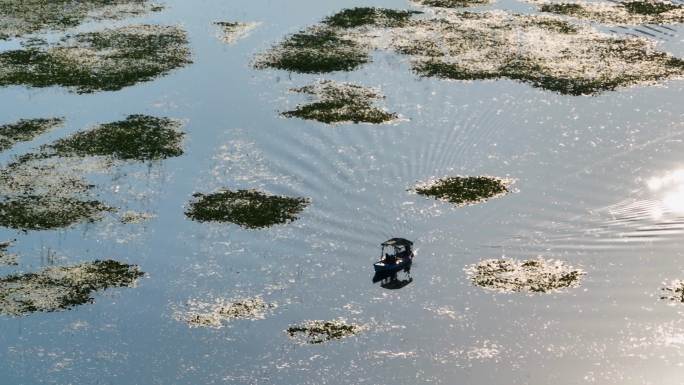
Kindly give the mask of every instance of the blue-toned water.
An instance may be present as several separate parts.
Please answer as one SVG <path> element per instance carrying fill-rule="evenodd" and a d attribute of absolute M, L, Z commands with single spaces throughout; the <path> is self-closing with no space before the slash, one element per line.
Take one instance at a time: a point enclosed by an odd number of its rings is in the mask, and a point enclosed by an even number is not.
<path fill-rule="evenodd" d="M 684 305 L 658 300 L 663 281 L 684 278 L 681 245 L 684 234 L 684 177 L 676 172 L 684 168 L 684 82 L 676 80 L 588 96 L 564 96 L 510 80 L 459 82 L 419 78 L 411 72 L 406 57 L 383 53 L 374 54 L 372 63 L 354 72 L 319 76 L 251 68 L 253 58 L 283 38 L 341 9 L 356 6 L 410 7 L 403 1 L 166 1 L 167 9 L 142 18 L 84 24 L 70 32 L 143 22 L 182 26 L 188 32 L 194 64 L 163 77 L 118 91 L 79 95 L 60 88 L 0 88 L 0 124 L 33 117 L 65 116 L 66 125 L 0 155 L 2 162 L 77 131 L 138 113 L 184 120 L 184 156 L 159 161 L 125 164 L 91 178 L 101 199 L 122 209 L 153 213 L 156 217 L 141 224 L 122 224 L 112 214 L 101 221 L 57 231 L 20 232 L 0 229 L 0 240 L 17 239 L 10 252 L 18 254 L 18 266 L 0 267 L 2 275 L 107 258 L 141 266 L 146 275 L 135 286 L 96 293 L 94 302 L 66 311 L 0 318 L 0 385 L 64 384 L 488 384 L 680 384 L 684 368 Z M 278 116 L 304 99 L 287 91 L 319 79 L 346 81 L 382 89 L 386 109 L 402 114 L 399 123 L 383 125 L 330 125 Z M 193 193 L 218 190 L 256 188 L 270 193 L 311 198 L 311 203 L 294 222 L 256 231 L 226 224 L 192 222 L 183 215 Z M 503 255 L 518 258 L 558 258 L 586 271 L 581 286 L 556 295 L 495 294 L 472 285 L 463 270 L 468 265 Z M 417 183 L 445 175 L 490 175 L 514 179 L 515 193 L 478 205 L 459 208 L 406 191 Z M 191 328 L 175 316 L 190 299 L 256 297 L 278 305 L 261 320 L 234 320 L 222 328 Z M 389 291 L 370 281 L 380 242 L 396 235 L 414 240 L 417 252 L 409 286 Z M 284 330 L 305 320 L 340 318 L 365 326 L 363 333 L 320 345 L 296 345 Z M 214 21 L 261 22 L 258 28 L 231 46 L 219 41 Z M 677 24 L 660 48 L 684 57 L 684 37 Z M 530 11 L 530 5 L 502 0 L 490 8 Z M 4 42 L 0 48 L 14 47 L 16 42 Z"/>

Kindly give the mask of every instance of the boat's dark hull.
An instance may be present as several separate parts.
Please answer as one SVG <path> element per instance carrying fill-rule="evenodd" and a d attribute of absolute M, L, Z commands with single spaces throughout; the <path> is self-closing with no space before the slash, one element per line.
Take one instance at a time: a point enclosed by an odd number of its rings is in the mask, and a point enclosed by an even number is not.
<path fill-rule="evenodd" d="M 377 273 L 385 273 L 399 271 L 406 268 L 410 266 L 412 262 L 411 258 L 407 258 L 405 259 L 401 259 L 393 264 L 386 264 L 382 261 L 379 261 L 374 264 L 374 268 Z"/>

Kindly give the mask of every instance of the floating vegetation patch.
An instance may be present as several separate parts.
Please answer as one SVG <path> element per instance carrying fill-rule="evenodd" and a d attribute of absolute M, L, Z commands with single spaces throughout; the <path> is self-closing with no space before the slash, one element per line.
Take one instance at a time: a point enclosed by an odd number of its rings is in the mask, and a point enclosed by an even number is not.
<path fill-rule="evenodd" d="M 422 13 L 416 11 L 396 10 L 383 8 L 365 7 L 356 7 L 358 8 L 345 9 L 325 19 L 322 23 L 330 27 L 347 28 L 353 28 L 363 26 L 394 27 L 400 27 L 404 26 L 409 22 L 412 15 Z"/>
<path fill-rule="evenodd" d="M 615 2 L 581 2 L 555 3 L 540 3 L 540 11 L 574 17 L 609 24 L 649 24 L 680 23 L 684 22 L 684 5 L 667 1 L 651 0 L 641 0 L 637 1 Z"/>
<path fill-rule="evenodd" d="M 29 141 L 46 132 L 64 123 L 64 119 L 60 118 L 53 118 L 49 119 L 23 119 L 11 124 L 0 125 L 0 152 L 8 149 L 18 142 Z"/>
<path fill-rule="evenodd" d="M 183 133 L 179 129 L 181 122 L 167 118 L 142 115 L 132 115 L 121 121 L 104 124 L 90 130 L 78 133 L 67 138 L 59 140 L 45 149 L 54 151 L 55 155 L 66 157 L 71 156 L 110 156 L 117 159 L 140 161 L 162 159 L 183 155 L 182 144 Z"/>
<path fill-rule="evenodd" d="M 220 29 L 219 39 L 225 43 L 229 44 L 233 44 L 238 40 L 246 37 L 249 33 L 260 25 L 260 23 L 252 22 L 247 23 L 239 22 L 227 22 L 223 21 L 213 23 L 218 26 Z"/>
<path fill-rule="evenodd" d="M 641 38 L 617 37 L 599 32 L 588 26 L 573 26 L 561 20 L 543 16 L 516 15 L 502 12 L 450 14 L 438 23 L 432 21 L 421 21 L 411 28 L 404 29 L 405 36 L 394 40 L 400 51 L 412 53 L 414 61 L 413 68 L 419 75 L 458 80 L 466 80 L 508 78 L 525 82 L 534 86 L 570 95 L 594 94 L 620 87 L 671 77 L 681 77 L 684 73 L 684 61 L 655 50 L 654 43 Z"/>
<path fill-rule="evenodd" d="M 536 258 L 538 259 L 522 260 L 503 258 L 499 259 L 489 259 L 470 266 L 465 269 L 470 280 L 476 285 L 486 289 L 506 293 L 520 292 L 537 293 L 549 293 L 558 292 L 564 289 L 578 287 L 581 279 L 584 274 L 582 270 L 570 266 L 559 260 Z"/>
<path fill-rule="evenodd" d="M 62 267 L 50 267 L 40 272 L 8 276 L 0 279 L 0 314 L 16 316 L 37 312 L 50 312 L 70 309 L 76 306 L 93 302 L 92 293 L 109 288 L 132 286 L 143 274 L 137 266 L 124 264 L 113 260 L 103 260 Z"/>
<path fill-rule="evenodd" d="M 230 222 L 251 229 L 268 227 L 293 221 L 297 219 L 297 215 L 309 204 L 309 200 L 305 198 L 270 195 L 254 190 L 241 190 L 235 191 L 221 190 L 215 193 L 207 194 L 197 193 L 193 195 L 195 199 L 185 214 L 193 220 L 201 222 Z"/>
<path fill-rule="evenodd" d="M 316 26 L 289 36 L 286 40 L 275 46 L 265 53 L 258 55 L 254 64 L 257 69 L 271 68 L 303 73 L 325 73 L 337 71 L 350 71 L 370 61 L 369 49 L 363 44 L 344 37 L 335 28 Z"/>
<path fill-rule="evenodd" d="M 68 227 L 77 223 L 86 222 L 92 222 L 101 218 L 102 213 L 113 209 L 97 201 L 83 201 L 72 198 L 41 195 L 25 195 L 14 198 L 10 198 L 0 201 L 0 226 L 26 231 L 31 230 L 48 230 Z"/>
<path fill-rule="evenodd" d="M 255 320 L 264 319 L 268 311 L 278 306 L 275 304 L 267 303 L 260 297 L 253 297 L 228 300 L 224 299 L 217 299 L 212 302 L 205 302 L 194 300 L 188 302 L 186 311 L 176 313 L 176 318 L 186 323 L 192 327 L 199 327 L 222 328 L 227 323 L 233 320 Z"/>
<path fill-rule="evenodd" d="M 138 224 L 146 222 L 154 218 L 156 216 L 150 213 L 130 211 L 124 211 L 120 216 L 120 221 L 125 224 Z"/>
<path fill-rule="evenodd" d="M 492 198 L 505 195 L 509 192 L 509 188 L 511 181 L 499 178 L 486 176 L 467 177 L 455 176 L 436 180 L 415 187 L 415 190 L 418 194 L 432 197 L 461 206 L 480 203 Z"/>
<path fill-rule="evenodd" d="M 158 11 L 163 8 L 146 0 L 81 0 L 77 1 L 69 0 L 0 0 L 0 39 L 4 38 L 19 37 L 33 32 L 63 30 L 77 26 L 83 22 L 92 20 L 119 19 L 143 14 L 152 11 Z"/>
<path fill-rule="evenodd" d="M 287 330 L 288 335 L 292 338 L 302 343 L 313 344 L 320 344 L 332 340 L 336 340 L 351 336 L 360 332 L 363 328 L 358 325 L 348 323 L 344 320 L 325 321 L 318 320 L 308 321 L 299 325 L 290 326 Z"/>
<path fill-rule="evenodd" d="M 421 5 L 430 7 L 445 8 L 458 8 L 490 4 L 492 0 L 414 0 L 415 3 Z"/>
<path fill-rule="evenodd" d="M 349 122 L 360 123 L 360 122 L 377 124 L 394 120 L 398 118 L 396 114 L 387 112 L 374 106 L 373 101 L 384 98 L 380 93 L 372 89 L 348 83 L 340 83 L 332 81 L 323 81 L 316 84 L 292 90 L 296 92 L 308 94 L 316 97 L 317 101 L 299 106 L 293 111 L 288 111 L 281 114 L 287 117 L 295 117 L 310 120 L 314 120 L 329 124 L 334 123 Z"/>
<path fill-rule="evenodd" d="M 477 80 L 507 78 L 524 82 L 533 86 L 569 95 L 589 95 L 637 84 L 648 83 L 684 75 L 684 61 L 656 49 L 655 42 L 636 37 L 621 37 L 601 32 L 590 26 L 570 24 L 559 16 L 514 14 L 502 11 L 493 11 L 478 13 L 460 12 L 444 9 L 422 18 L 411 18 L 400 26 L 384 27 L 375 25 L 351 28 L 330 26 L 325 22 L 289 37 L 269 51 L 257 57 L 256 68 L 272 67 L 299 72 L 313 72 L 350 71 L 369 61 L 369 53 L 373 50 L 389 50 L 410 56 L 413 71 L 421 76 L 457 80 Z"/>
<path fill-rule="evenodd" d="M 23 49 L 0 52 L 0 86 L 23 85 L 33 87 L 63 86 L 74 90 L 79 93 L 89 93 L 99 91 L 115 91 L 142 82 L 151 80 L 190 63 L 190 53 L 186 33 L 178 27 L 153 25 L 135 25 L 95 32 L 83 33 L 66 37 L 54 45 L 30 47 Z"/>
<path fill-rule="evenodd" d="M 675 280 L 668 282 L 664 283 L 665 287 L 661 288 L 661 293 L 660 300 L 667 300 L 677 302 L 684 303 L 684 281 L 680 280 Z"/>
<path fill-rule="evenodd" d="M 17 258 L 16 254 L 8 252 L 8 249 L 13 245 L 14 241 L 6 241 L 4 242 L 0 242 L 0 266 L 14 266 L 18 265 Z"/>

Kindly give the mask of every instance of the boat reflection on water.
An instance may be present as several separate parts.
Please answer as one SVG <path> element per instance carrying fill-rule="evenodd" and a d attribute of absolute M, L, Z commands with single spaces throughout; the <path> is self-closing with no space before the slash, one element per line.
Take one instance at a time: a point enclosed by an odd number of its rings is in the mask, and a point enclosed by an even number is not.
<path fill-rule="evenodd" d="M 376 272 L 372 279 L 372 281 L 374 284 L 379 282 L 381 287 L 386 289 L 393 290 L 397 290 L 402 288 L 410 284 L 413 280 L 410 274 L 411 265 L 399 271 L 387 272 Z"/>

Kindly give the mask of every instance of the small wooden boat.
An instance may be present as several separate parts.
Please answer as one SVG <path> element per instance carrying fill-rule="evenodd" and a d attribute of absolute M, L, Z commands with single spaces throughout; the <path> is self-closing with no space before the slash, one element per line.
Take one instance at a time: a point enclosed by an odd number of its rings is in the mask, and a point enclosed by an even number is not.
<path fill-rule="evenodd" d="M 381 258 L 378 262 L 374 263 L 374 268 L 377 273 L 384 273 L 398 271 L 407 268 L 411 265 L 414 255 L 412 248 L 413 243 L 412 242 L 402 238 L 393 238 L 381 244 Z"/>

